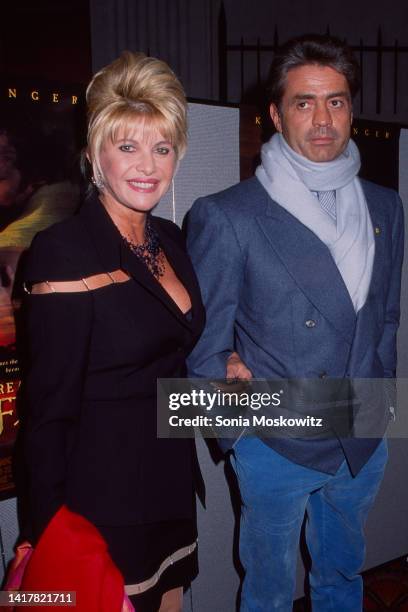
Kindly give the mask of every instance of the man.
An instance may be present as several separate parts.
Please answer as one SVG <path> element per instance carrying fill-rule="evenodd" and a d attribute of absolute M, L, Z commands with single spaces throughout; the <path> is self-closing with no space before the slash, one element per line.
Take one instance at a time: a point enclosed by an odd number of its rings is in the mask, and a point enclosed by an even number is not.
<path fill-rule="evenodd" d="M 254 177 L 218 194 L 197 200 L 190 213 L 188 243 L 207 309 L 207 327 L 190 360 L 190 374 L 196 377 L 220 377 L 308 379 L 340 378 L 367 379 L 395 378 L 403 238 L 403 216 L 401 202 L 396 192 L 359 179 L 360 158 L 356 145 L 351 141 L 352 99 L 358 89 L 359 69 L 350 49 L 337 39 L 315 35 L 290 40 L 274 58 L 270 75 L 271 113 L 277 132 L 262 148 L 262 162 Z M 235 444 L 230 458 L 238 479 L 242 501 L 240 533 L 240 555 L 245 571 L 240 610 L 244 612 L 292 611 L 298 541 L 305 512 L 307 542 L 312 561 L 310 584 L 314 612 L 358 612 L 362 606 L 362 583 L 360 573 L 364 559 L 363 525 L 375 498 L 386 464 L 387 448 L 382 436 L 389 418 L 391 404 L 382 400 L 370 414 L 381 437 L 334 437 L 318 440 L 241 437 Z"/>

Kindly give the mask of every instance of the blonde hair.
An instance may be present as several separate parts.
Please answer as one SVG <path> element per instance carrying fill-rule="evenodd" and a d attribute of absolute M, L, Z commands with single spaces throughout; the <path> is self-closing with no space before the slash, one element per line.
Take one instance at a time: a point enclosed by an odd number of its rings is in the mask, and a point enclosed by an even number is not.
<path fill-rule="evenodd" d="M 147 127 L 153 127 L 159 131 L 171 142 L 179 160 L 183 157 L 187 144 L 187 103 L 184 91 L 180 82 L 168 65 L 164 62 L 141 53 L 133 53 L 125 50 L 121 56 L 95 74 L 87 87 L 86 96 L 88 111 L 88 132 L 87 136 L 88 148 L 87 153 L 93 168 L 94 177 L 102 176 L 99 159 L 101 149 L 105 141 L 110 138 L 114 142 L 120 132 L 126 131 L 129 122 L 140 121 Z"/>

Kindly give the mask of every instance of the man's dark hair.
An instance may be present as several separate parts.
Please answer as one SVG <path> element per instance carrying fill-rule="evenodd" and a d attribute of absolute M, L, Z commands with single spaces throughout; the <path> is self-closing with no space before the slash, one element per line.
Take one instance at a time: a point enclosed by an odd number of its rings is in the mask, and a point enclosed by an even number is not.
<path fill-rule="evenodd" d="M 268 90 L 271 102 L 279 108 L 283 97 L 288 73 L 291 69 L 308 65 L 329 66 L 346 77 L 352 99 L 360 88 L 360 67 L 350 47 L 337 38 L 327 35 L 310 34 L 291 39 L 281 46 L 273 59 L 268 78 Z"/>

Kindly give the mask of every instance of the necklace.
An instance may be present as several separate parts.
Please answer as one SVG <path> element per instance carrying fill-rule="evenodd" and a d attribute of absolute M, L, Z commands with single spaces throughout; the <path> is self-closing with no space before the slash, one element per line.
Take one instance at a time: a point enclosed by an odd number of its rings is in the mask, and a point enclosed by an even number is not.
<path fill-rule="evenodd" d="M 164 275 L 165 267 L 165 259 L 163 251 L 160 245 L 158 234 L 153 227 L 149 218 L 146 221 L 144 238 L 144 242 L 140 244 L 136 244 L 129 238 L 123 235 L 122 238 L 128 247 L 136 256 L 140 261 L 144 263 L 149 270 L 156 279 Z"/>

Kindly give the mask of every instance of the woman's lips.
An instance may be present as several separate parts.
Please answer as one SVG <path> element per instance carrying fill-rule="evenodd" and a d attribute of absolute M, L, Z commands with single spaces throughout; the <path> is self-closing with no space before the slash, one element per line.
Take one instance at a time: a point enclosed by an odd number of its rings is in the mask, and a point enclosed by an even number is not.
<path fill-rule="evenodd" d="M 151 193 L 155 191 L 159 183 L 159 181 L 155 179 L 143 180 L 133 179 L 127 181 L 130 188 L 140 193 Z"/>

